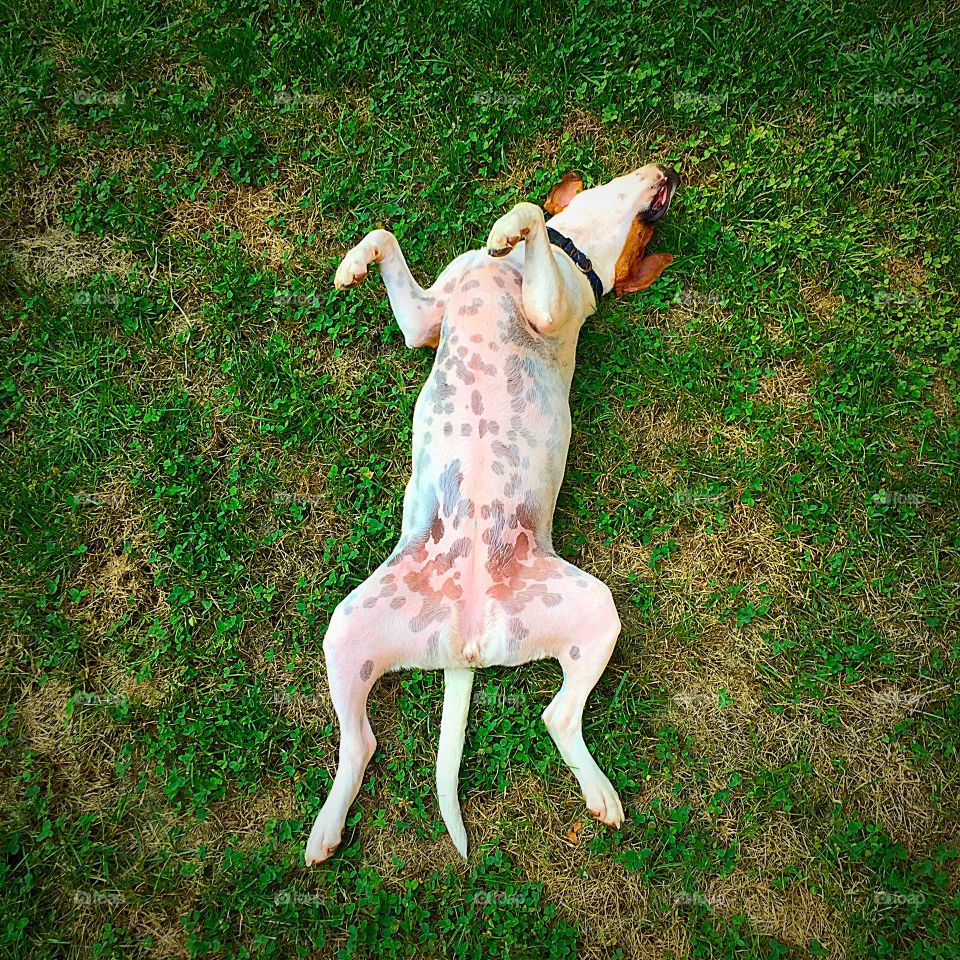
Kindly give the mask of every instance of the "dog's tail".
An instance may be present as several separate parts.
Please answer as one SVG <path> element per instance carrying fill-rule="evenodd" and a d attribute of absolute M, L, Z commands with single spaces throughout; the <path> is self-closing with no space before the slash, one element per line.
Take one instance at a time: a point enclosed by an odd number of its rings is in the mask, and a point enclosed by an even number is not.
<path fill-rule="evenodd" d="M 466 859 L 467 855 L 467 838 L 458 799 L 458 780 L 473 681 L 473 671 L 468 669 L 445 669 L 444 674 L 445 690 L 437 757 L 437 787 L 440 811 L 444 822 L 459 853 Z"/>

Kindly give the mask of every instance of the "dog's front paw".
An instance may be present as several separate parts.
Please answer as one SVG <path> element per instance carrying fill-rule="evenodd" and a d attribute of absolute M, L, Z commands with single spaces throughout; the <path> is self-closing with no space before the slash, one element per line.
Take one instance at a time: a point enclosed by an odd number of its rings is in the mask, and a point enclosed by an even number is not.
<path fill-rule="evenodd" d="M 519 242 L 527 237 L 538 225 L 543 223 L 542 211 L 536 205 L 529 203 L 519 203 L 511 211 L 496 221 L 488 237 L 486 248 L 489 255 L 496 257 L 501 257 L 509 253 Z"/>
<path fill-rule="evenodd" d="M 381 263 L 389 249 L 391 242 L 395 242 L 393 235 L 386 230 L 375 230 L 370 233 L 358 244 L 347 253 L 338 267 L 335 276 L 335 286 L 338 291 L 360 284 L 367 276 L 370 263 Z"/>

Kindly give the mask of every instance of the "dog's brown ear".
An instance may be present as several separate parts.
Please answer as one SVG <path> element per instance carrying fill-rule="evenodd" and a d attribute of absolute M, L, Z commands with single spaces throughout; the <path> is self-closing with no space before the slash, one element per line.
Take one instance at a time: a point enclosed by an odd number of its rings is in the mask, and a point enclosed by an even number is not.
<path fill-rule="evenodd" d="M 632 277 L 619 284 L 615 285 L 617 295 L 642 291 L 652 285 L 667 266 L 674 261 L 674 255 L 667 253 L 658 253 L 645 256 L 641 261 L 638 269 Z"/>
<path fill-rule="evenodd" d="M 581 176 L 577 173 L 572 171 L 566 173 L 559 182 L 549 192 L 544 205 L 545 210 L 551 215 L 557 215 L 569 204 L 576 194 L 583 190 L 583 182 Z"/>
<path fill-rule="evenodd" d="M 661 253 L 646 255 L 645 250 L 653 236 L 653 227 L 637 219 L 631 225 L 630 232 L 615 266 L 614 289 L 617 295 L 641 291 L 649 287 L 674 259 L 672 254 Z"/>

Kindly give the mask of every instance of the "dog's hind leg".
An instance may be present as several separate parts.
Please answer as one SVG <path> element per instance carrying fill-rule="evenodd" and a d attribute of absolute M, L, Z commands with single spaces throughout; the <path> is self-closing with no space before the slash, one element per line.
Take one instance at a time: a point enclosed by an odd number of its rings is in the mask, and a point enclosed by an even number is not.
<path fill-rule="evenodd" d="M 547 579 L 548 591 L 542 599 L 528 601 L 509 624 L 510 631 L 523 636 L 520 660 L 555 656 L 563 670 L 563 685 L 543 714 L 544 722 L 560 753 L 577 778 L 588 808 L 593 815 L 608 825 L 620 826 L 624 815 L 622 805 L 612 785 L 595 761 L 584 741 L 582 733 L 582 716 L 587 699 L 606 667 L 620 632 L 621 625 L 610 591 L 601 581 L 564 561 L 555 559 L 558 574 Z M 542 605 L 549 596 L 549 607 Z"/>
<path fill-rule="evenodd" d="M 305 853 L 307 866 L 326 860 L 339 845 L 347 813 L 360 787 L 365 769 L 376 748 L 376 741 L 366 711 L 367 697 L 374 683 L 388 666 L 374 651 L 379 645 L 366 623 L 351 623 L 341 604 L 335 612 L 327 631 L 323 644 L 330 692 L 340 729 L 339 761 L 331 791 L 311 830 Z"/>
<path fill-rule="evenodd" d="M 398 575 L 385 564 L 346 598 L 336 609 L 331 619 L 323 643 L 330 694 L 340 727 L 339 761 L 330 793 L 312 828 L 305 852 L 307 866 L 328 859 L 338 846 L 347 814 L 359 790 L 365 770 L 376 748 L 376 741 L 367 715 L 366 704 L 371 688 L 382 674 L 401 665 L 423 661 L 429 642 L 424 636 L 411 630 L 409 610 L 414 604 Z"/>
<path fill-rule="evenodd" d="M 365 769 L 375 751 L 376 742 L 366 711 L 367 698 L 374 683 L 383 673 L 406 666 L 433 669 L 446 665 L 441 640 L 456 616 L 449 588 L 454 582 L 450 569 L 451 557 L 443 554 L 432 560 L 416 559 L 417 546 L 397 551 L 335 609 L 323 642 L 330 694 L 340 727 L 339 761 L 331 791 L 312 828 L 304 857 L 308 865 L 326 860 L 339 845 L 347 813 L 359 790 Z M 440 570 L 446 581 L 433 577 Z"/>

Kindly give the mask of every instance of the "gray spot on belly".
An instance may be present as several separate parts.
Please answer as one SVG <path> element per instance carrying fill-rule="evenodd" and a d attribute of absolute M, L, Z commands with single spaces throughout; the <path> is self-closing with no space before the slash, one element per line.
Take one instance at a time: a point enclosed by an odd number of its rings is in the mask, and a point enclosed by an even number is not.
<path fill-rule="evenodd" d="M 515 651 L 520 647 L 522 642 L 528 637 L 529 631 L 523 624 L 519 618 L 513 618 L 509 621 L 508 628 L 508 650 Z"/>
<path fill-rule="evenodd" d="M 368 659 L 362 665 L 360 672 L 361 679 L 365 681 L 371 677 L 373 670 L 373 661 Z"/>

